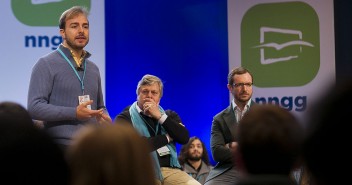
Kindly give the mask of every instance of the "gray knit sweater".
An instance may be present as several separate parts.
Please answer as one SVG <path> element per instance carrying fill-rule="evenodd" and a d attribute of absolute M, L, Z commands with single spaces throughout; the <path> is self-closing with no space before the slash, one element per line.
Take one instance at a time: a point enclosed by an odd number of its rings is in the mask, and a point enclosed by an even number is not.
<path fill-rule="evenodd" d="M 80 121 L 76 119 L 76 108 L 78 105 L 78 96 L 83 94 L 80 80 L 79 80 L 74 71 L 57 49 L 45 56 L 41 57 L 33 67 L 29 86 L 27 108 L 33 119 L 44 121 L 44 127 L 54 138 L 59 144 L 69 145 L 72 137 L 78 129 L 87 123 L 97 123 L 95 118 L 89 119 L 91 120 Z M 93 100 L 91 107 L 94 110 L 104 108 L 104 103 L 101 85 L 100 73 L 98 67 L 88 59 L 91 54 L 87 52 L 86 59 L 85 58 L 86 65 L 84 83 L 84 94 L 89 95 L 91 100 Z M 70 52 L 70 50 L 60 45 L 60 48 L 70 61 L 73 66 L 77 66 Z M 77 71 L 81 79 L 83 78 L 84 71 Z"/>

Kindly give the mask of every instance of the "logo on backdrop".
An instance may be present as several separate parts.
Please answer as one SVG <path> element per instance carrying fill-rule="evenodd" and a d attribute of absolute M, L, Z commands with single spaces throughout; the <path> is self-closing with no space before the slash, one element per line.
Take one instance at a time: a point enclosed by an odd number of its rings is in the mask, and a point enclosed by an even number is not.
<path fill-rule="evenodd" d="M 59 23 L 59 17 L 61 16 L 62 12 L 71 7 L 76 5 L 85 6 L 89 11 L 91 7 L 91 0 L 77 0 L 73 1 L 69 0 L 12 0 L 11 3 L 12 11 L 18 21 L 28 26 L 41 27 L 54 27 L 52 26 L 58 27 Z M 59 35 L 48 35 L 44 34 L 38 35 L 30 34 L 32 35 L 24 35 L 24 48 L 49 48 L 55 50 L 62 42 L 62 37 Z"/>
<path fill-rule="evenodd" d="M 245 13 L 241 23 L 241 45 L 242 65 L 250 69 L 254 76 L 255 82 L 255 86 L 260 87 L 285 87 L 302 86 L 313 80 L 319 71 L 320 61 L 319 20 L 317 14 L 313 8 L 304 2 L 283 2 L 279 3 L 273 3 L 259 4 L 252 7 Z"/>
<path fill-rule="evenodd" d="M 90 10 L 91 4 L 90 0 L 73 0 L 75 1 L 67 0 L 11 0 L 11 6 L 12 10 L 17 20 L 26 25 L 31 26 L 58 26 L 58 22 L 59 18 L 63 11 L 75 5 L 79 5 L 87 7 L 88 10 Z"/>

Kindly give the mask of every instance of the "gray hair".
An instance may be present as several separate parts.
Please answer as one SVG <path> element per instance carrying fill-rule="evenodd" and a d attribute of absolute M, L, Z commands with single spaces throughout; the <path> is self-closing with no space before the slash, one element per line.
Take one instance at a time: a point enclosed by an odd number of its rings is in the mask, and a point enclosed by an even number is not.
<path fill-rule="evenodd" d="M 155 83 L 157 83 L 159 86 L 160 93 L 160 97 L 164 96 L 163 95 L 163 83 L 159 77 L 153 75 L 147 74 L 142 77 L 142 78 L 138 83 L 136 91 L 137 96 L 138 96 L 141 86 L 147 85 L 151 85 Z"/>

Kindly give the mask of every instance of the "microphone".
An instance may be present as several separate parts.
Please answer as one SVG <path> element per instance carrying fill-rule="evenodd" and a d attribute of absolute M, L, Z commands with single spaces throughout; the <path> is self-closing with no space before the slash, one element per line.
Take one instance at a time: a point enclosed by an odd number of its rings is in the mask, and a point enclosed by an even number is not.
<path fill-rule="evenodd" d="M 84 68 L 80 66 L 75 68 L 77 69 L 75 70 L 80 71 L 84 71 Z"/>

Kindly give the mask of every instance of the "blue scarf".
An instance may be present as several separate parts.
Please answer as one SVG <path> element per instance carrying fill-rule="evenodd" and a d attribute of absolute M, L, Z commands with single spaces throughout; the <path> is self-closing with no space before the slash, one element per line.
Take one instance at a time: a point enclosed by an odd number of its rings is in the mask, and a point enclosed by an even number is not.
<path fill-rule="evenodd" d="M 138 102 L 134 102 L 129 109 L 130 114 L 133 127 L 143 136 L 148 137 L 150 137 L 150 134 L 145 123 L 144 122 L 136 107 Z M 181 168 L 181 167 L 178 161 L 177 156 L 175 144 L 172 142 L 166 145 L 169 148 L 171 156 L 170 157 L 170 166 L 172 167 L 176 167 Z M 154 164 L 154 169 L 157 177 L 161 182 L 163 179 L 163 177 L 161 173 L 159 161 L 157 155 L 158 155 L 157 151 L 156 151 L 151 152 L 151 153 Z M 161 133 L 162 135 L 166 134 L 166 133 L 165 129 L 161 126 Z M 159 105 L 159 109 L 162 114 L 166 113 L 165 112 L 163 108 Z"/>

